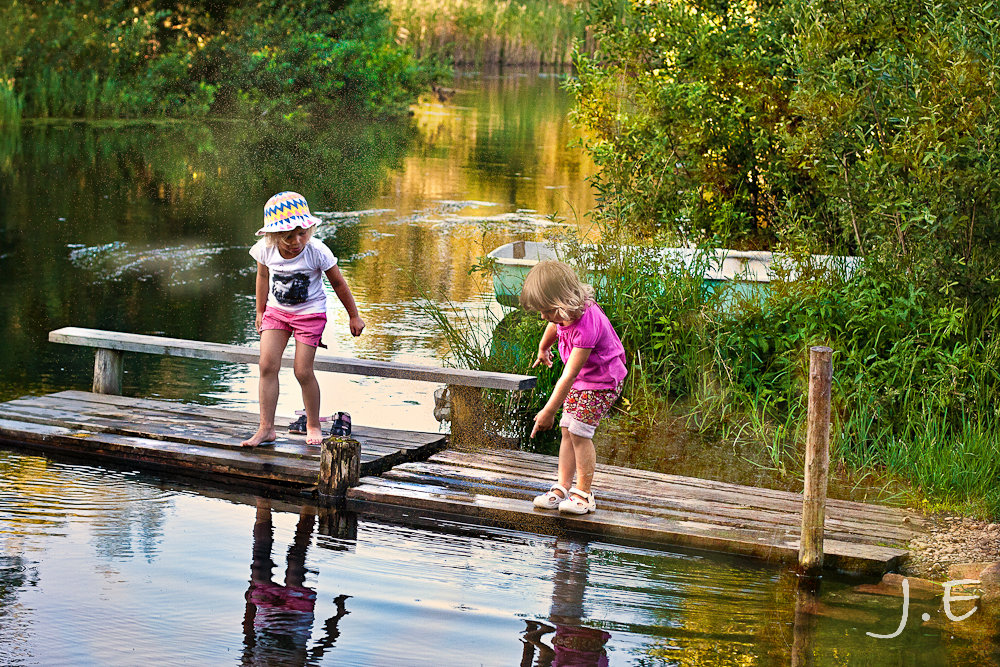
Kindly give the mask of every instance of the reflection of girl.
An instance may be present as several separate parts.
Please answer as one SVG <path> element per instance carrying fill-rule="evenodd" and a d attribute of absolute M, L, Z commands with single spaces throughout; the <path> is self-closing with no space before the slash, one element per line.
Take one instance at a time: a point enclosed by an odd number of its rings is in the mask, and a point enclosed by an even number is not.
<path fill-rule="evenodd" d="M 528 621 L 528 629 L 525 635 L 525 643 L 539 649 L 537 667 L 607 667 L 608 659 L 605 645 L 612 635 L 602 630 L 581 626 L 584 615 L 583 600 L 589 573 L 586 544 L 558 539 L 554 551 L 556 557 L 553 578 L 553 589 L 549 620 L 552 625 Z M 555 633 L 551 640 L 551 649 L 540 638 L 555 629 Z"/>
<path fill-rule="evenodd" d="M 307 657 L 307 646 L 312 632 L 316 594 L 314 590 L 305 586 L 305 556 L 311 537 L 315 518 L 313 513 L 303 508 L 297 525 L 293 542 L 288 551 L 284 585 L 272 581 L 272 570 L 275 565 L 271 558 L 273 531 L 270 506 L 267 500 L 259 499 L 254 530 L 250 585 L 245 597 L 247 602 L 244 620 L 245 651 L 243 665 L 303 664 Z"/>

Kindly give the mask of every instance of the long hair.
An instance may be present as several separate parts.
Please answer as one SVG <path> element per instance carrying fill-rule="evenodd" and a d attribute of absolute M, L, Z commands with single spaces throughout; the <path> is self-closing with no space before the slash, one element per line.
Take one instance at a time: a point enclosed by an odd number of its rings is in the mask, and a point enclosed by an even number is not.
<path fill-rule="evenodd" d="M 538 263 L 530 270 L 524 281 L 519 299 L 520 305 L 528 310 L 540 312 L 555 309 L 558 319 L 570 321 L 574 321 L 580 318 L 585 310 L 594 300 L 594 290 L 592 286 L 581 282 L 573 268 L 562 262 L 554 260 L 546 260 Z"/>

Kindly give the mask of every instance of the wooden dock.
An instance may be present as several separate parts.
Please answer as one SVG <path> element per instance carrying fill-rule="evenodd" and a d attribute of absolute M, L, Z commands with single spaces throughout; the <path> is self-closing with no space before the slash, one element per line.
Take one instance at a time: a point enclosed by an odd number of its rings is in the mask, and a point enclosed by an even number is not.
<path fill-rule="evenodd" d="M 469 519 L 543 533 L 570 531 L 605 537 L 726 552 L 791 564 L 797 563 L 802 509 L 802 494 L 598 464 L 593 484 L 599 512 L 577 518 L 534 508 L 530 499 L 547 488 L 556 477 L 557 457 L 512 450 L 465 452 L 446 449 L 423 461 L 404 463 L 377 477 L 362 478 L 360 485 L 348 491 L 348 498 L 362 508 L 365 501 L 460 515 Z M 895 508 L 827 499 L 824 548 L 825 567 L 856 573 L 880 574 L 898 568 L 907 554 L 907 542 L 924 531 L 925 522 L 918 514 Z"/>
<path fill-rule="evenodd" d="M 0 441 L 43 451 L 74 455 L 96 460 L 111 460 L 153 468 L 245 482 L 305 487 L 316 484 L 321 446 L 305 444 L 305 437 L 287 433 L 290 418 L 277 418 L 278 439 L 273 447 L 245 448 L 239 444 L 256 429 L 258 414 L 187 404 L 76 391 L 66 391 L 44 396 L 26 397 L 0 404 Z M 446 445 L 446 435 L 360 426 L 355 426 L 353 435 L 361 444 L 361 475 L 377 475 L 398 464 L 427 457 Z"/>
<path fill-rule="evenodd" d="M 601 537 L 714 550 L 787 563 L 796 563 L 803 498 L 798 494 L 610 466 L 599 465 L 593 482 L 600 511 L 590 516 L 569 517 L 533 508 L 531 498 L 555 480 L 556 458 L 509 449 L 467 452 L 448 449 L 445 435 L 356 426 L 353 436 L 361 443 L 361 483 L 347 492 L 346 509 L 364 512 L 380 508 L 403 508 L 541 533 L 572 531 Z M 287 434 L 288 417 L 278 422 L 279 438 L 275 446 L 247 449 L 238 444 L 257 424 L 257 413 L 77 391 L 66 391 L 44 396 L 26 397 L 0 404 L 0 441 L 8 446 L 72 455 L 94 462 L 111 461 L 188 475 L 208 476 L 243 486 L 282 486 L 297 490 L 316 485 L 321 447 L 306 445 L 304 437 Z M 903 510 L 830 499 L 826 505 L 825 567 L 874 574 L 896 569 L 906 555 L 906 543 L 922 530 L 920 516 Z"/>

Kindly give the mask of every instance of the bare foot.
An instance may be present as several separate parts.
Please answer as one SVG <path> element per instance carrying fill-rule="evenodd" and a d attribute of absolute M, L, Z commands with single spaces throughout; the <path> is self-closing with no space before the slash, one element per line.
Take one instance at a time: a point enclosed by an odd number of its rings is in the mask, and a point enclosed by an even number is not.
<path fill-rule="evenodd" d="M 241 446 L 246 447 L 256 447 L 265 444 L 273 444 L 276 437 L 276 432 L 273 427 L 270 429 L 259 428 L 250 438 L 241 442 Z"/>
<path fill-rule="evenodd" d="M 322 443 L 323 439 L 323 433 L 320 426 L 312 427 L 307 425 L 306 444 L 313 445 L 318 445 Z"/>

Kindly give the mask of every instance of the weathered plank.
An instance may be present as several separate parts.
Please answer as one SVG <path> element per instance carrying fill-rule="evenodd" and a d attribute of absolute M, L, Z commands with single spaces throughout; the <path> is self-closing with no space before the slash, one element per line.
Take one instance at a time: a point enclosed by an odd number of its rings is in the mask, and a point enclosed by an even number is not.
<path fill-rule="evenodd" d="M 214 415 L 207 416 L 191 410 L 175 411 L 173 403 L 147 402 L 139 409 L 127 409 L 118 402 L 128 400 L 121 397 L 98 394 L 84 394 L 84 398 L 51 396 L 17 399 L 0 405 L 0 413 L 31 422 L 71 425 L 75 427 L 193 443 L 207 443 L 226 448 L 240 448 L 240 442 L 256 428 L 257 415 L 232 411 L 216 410 Z M 354 436 L 363 442 L 365 452 L 379 456 L 392 456 L 394 462 L 422 458 L 443 444 L 444 435 L 373 429 L 359 425 Z M 305 436 L 288 434 L 279 424 L 279 437 L 272 449 L 288 456 L 319 458 L 320 446 L 305 444 Z M 392 434 L 392 438 L 381 437 L 383 433 Z"/>
<path fill-rule="evenodd" d="M 626 484 L 622 484 L 596 490 L 600 507 L 660 516 L 709 520 L 719 525 L 766 530 L 784 530 L 797 535 L 800 523 L 799 514 L 766 507 L 750 507 L 701 499 L 690 493 L 682 498 L 670 493 L 658 494 L 646 491 L 639 492 Z M 463 490 L 479 489 L 483 492 L 530 498 L 546 489 L 551 480 L 543 475 L 532 476 L 510 476 L 502 471 L 469 470 L 426 462 L 403 464 L 385 473 L 384 478 L 406 482 L 433 482 L 444 488 Z M 916 536 L 917 532 L 908 528 L 902 529 L 874 521 L 856 521 L 830 515 L 827 522 L 827 533 L 834 539 L 859 542 L 879 540 L 902 544 Z"/>
<path fill-rule="evenodd" d="M 257 414 L 160 401 L 144 400 L 84 392 L 62 392 L 56 395 L 20 398 L 0 404 L 0 417 L 6 426 L 0 430 L 0 439 L 49 451 L 116 459 L 139 464 L 156 463 L 158 467 L 169 467 L 172 459 L 177 470 L 192 471 L 204 464 L 206 471 L 246 478 L 255 476 L 267 481 L 302 485 L 314 483 L 318 473 L 321 449 L 319 445 L 306 445 L 304 437 L 282 432 L 275 445 L 250 449 L 240 447 L 240 441 L 256 427 Z M 445 446 L 445 435 L 368 428 L 358 424 L 353 435 L 361 444 L 361 475 L 376 475 L 398 464 L 425 457 Z M 260 461 L 256 469 L 247 462 Z"/>
<path fill-rule="evenodd" d="M 675 493 L 683 495 L 686 489 L 695 489 L 700 497 L 710 497 L 721 501 L 753 507 L 764 505 L 790 511 L 801 511 L 801 495 L 793 492 L 734 484 L 720 481 L 660 473 L 605 464 L 600 464 L 598 474 L 620 475 L 636 483 L 651 482 L 657 485 L 670 485 L 663 487 L 663 493 Z M 430 461 L 450 463 L 461 467 L 503 469 L 522 471 L 539 470 L 548 471 L 549 476 L 545 484 L 550 484 L 554 478 L 557 460 L 548 455 L 498 449 L 473 453 L 448 449 L 437 454 Z M 858 518 L 877 517 L 880 522 L 911 526 L 917 530 L 926 526 L 926 521 L 917 513 L 898 508 L 828 498 L 827 507 L 837 508 L 848 515 L 855 514 Z M 616 479 L 607 479 L 604 484 L 615 483 Z M 600 487 L 595 478 L 595 487 Z"/>
<path fill-rule="evenodd" d="M 537 532 L 553 532 L 572 531 L 623 539 L 682 546 L 739 554 L 772 561 L 795 562 L 798 552 L 798 540 L 782 535 L 769 535 L 756 531 L 718 526 L 712 523 L 651 516 L 602 509 L 597 514 L 575 517 L 536 510 L 529 499 L 511 498 L 479 493 L 445 492 L 439 486 L 412 484 L 366 476 L 359 485 L 348 491 L 348 507 L 364 507 L 365 503 L 387 504 L 466 516 Z M 906 555 L 905 550 L 873 545 L 864 545 L 828 540 L 826 546 L 827 566 L 838 569 L 875 574 L 897 567 Z"/>
<path fill-rule="evenodd" d="M 49 332 L 49 341 L 59 343 L 113 350 L 249 364 L 256 364 L 259 360 L 259 349 L 219 343 L 74 327 L 66 327 Z M 534 388 L 537 378 L 533 376 L 438 367 L 374 360 L 349 358 L 317 353 L 314 363 L 315 370 L 369 376 L 443 383 L 453 385 L 520 391 Z M 289 363 L 294 357 L 294 349 L 289 349 L 282 358 Z"/>

